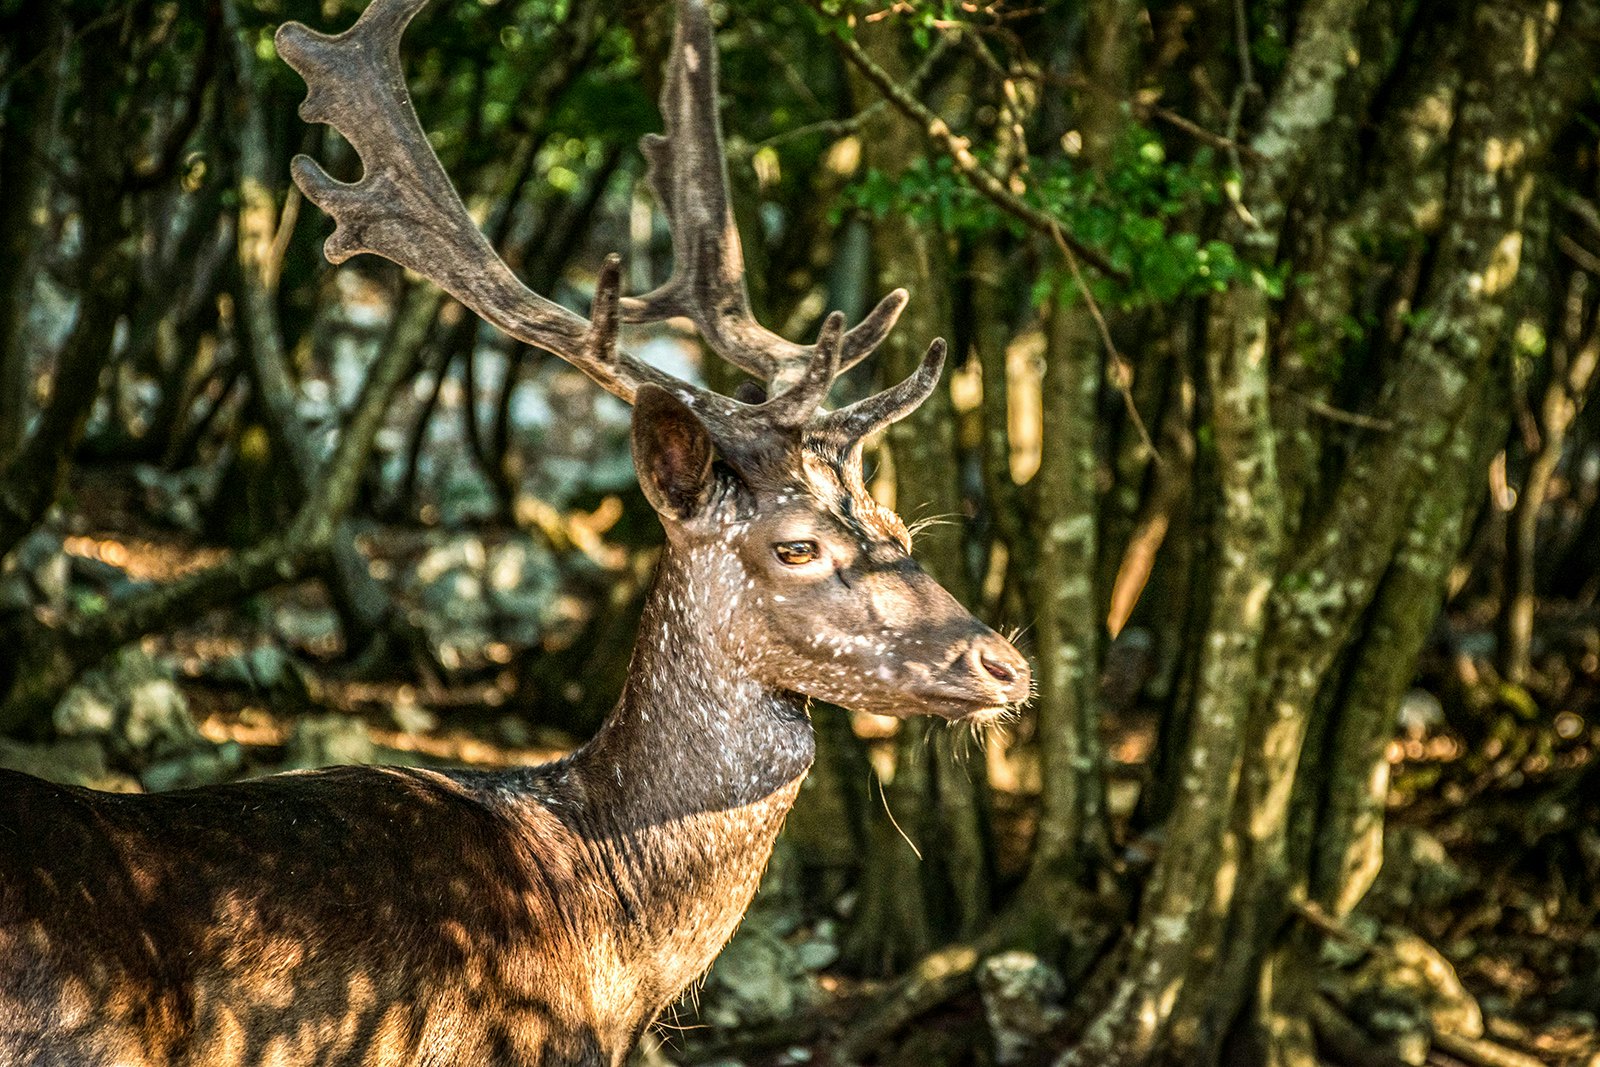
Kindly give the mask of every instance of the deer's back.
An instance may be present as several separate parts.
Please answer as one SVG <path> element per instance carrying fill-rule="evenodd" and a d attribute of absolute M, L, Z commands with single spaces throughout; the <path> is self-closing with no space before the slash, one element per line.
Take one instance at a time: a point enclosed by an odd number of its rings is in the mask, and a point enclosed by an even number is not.
<path fill-rule="evenodd" d="M 561 841 L 527 842 L 525 830 L 442 774 L 388 769 L 339 769 L 163 795 L 121 796 L 63 787 L 0 770 L 0 1062 L 11 1064 L 483 1063 L 601 1062 L 580 982 L 561 974 L 574 937 L 552 905 L 551 872 L 528 867 L 529 852 L 560 851 Z"/>

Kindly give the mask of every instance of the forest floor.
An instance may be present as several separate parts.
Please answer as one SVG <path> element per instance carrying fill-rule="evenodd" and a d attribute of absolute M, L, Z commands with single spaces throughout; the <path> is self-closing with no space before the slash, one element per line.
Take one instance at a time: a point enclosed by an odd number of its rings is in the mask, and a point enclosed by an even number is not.
<path fill-rule="evenodd" d="M 1471 649 L 1482 622 L 1463 611 L 1430 656 L 1391 747 L 1392 781 L 1386 871 L 1359 916 L 1369 932 L 1388 927 L 1413 931 L 1443 953 L 1482 1012 L 1487 1036 L 1541 1063 L 1600 1066 L 1600 791 L 1600 619 L 1564 620 L 1561 639 L 1551 643 L 1532 693 L 1486 680 Z M 235 753 L 220 776 L 235 777 L 293 766 L 354 760 L 490 767 L 544 762 L 569 749 L 577 739 L 529 720 L 516 705 L 517 680 L 496 654 L 479 669 L 453 673 L 396 662 L 354 677 L 335 663 L 339 637 L 322 623 L 302 628 L 297 648 L 283 638 L 281 618 L 324 619 L 331 613 L 319 587 L 304 585 L 273 593 L 251 610 L 214 613 L 144 644 L 148 657 L 167 666 L 202 739 Z M 824 951 L 795 979 L 809 990 L 798 1018 L 732 1032 L 708 1028 L 692 999 L 663 1030 L 655 1061 L 791 1064 L 826 1060 L 829 1043 L 884 986 L 834 973 Z M 65 553 L 136 581 L 164 581 L 215 559 L 221 551 L 148 518 L 128 471 L 89 468 L 60 529 Z M 943 1004 L 887 1062 L 928 1063 L 939 1038 L 982 1033 L 985 1009 L 975 991 Z M 1028 773 L 993 776 L 1003 856 L 1025 856 L 1032 806 Z M 1137 781 L 1154 733 L 1149 717 L 1130 712 L 1109 723 L 1107 742 L 1123 789 Z M 393 568 L 427 543 L 429 530 L 378 530 L 368 551 Z M 788 942 L 815 944 L 819 924 L 839 925 L 839 901 L 825 901 L 783 929 Z M 107 785 L 139 789 L 135 770 L 113 760 Z"/>

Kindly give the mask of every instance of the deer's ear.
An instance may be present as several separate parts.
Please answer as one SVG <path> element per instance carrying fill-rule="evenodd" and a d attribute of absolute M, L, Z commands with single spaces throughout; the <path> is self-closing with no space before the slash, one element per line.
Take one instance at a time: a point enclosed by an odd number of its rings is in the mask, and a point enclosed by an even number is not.
<path fill-rule="evenodd" d="M 669 391 L 650 383 L 639 388 L 635 397 L 631 439 L 633 458 L 639 482 L 649 502 L 664 517 L 685 520 L 697 514 L 709 498 L 712 482 L 713 443 L 709 432 L 692 410 Z"/>

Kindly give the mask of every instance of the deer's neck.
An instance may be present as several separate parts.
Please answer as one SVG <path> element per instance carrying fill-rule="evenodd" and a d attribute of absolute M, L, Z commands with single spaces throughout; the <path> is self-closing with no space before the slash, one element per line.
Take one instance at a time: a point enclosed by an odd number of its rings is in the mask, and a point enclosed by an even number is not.
<path fill-rule="evenodd" d="M 814 757 L 814 740 L 803 697 L 762 685 L 749 675 L 730 597 L 714 593 L 743 585 L 713 571 L 734 564 L 701 548 L 699 558 L 669 546 L 648 596 L 623 698 L 595 739 L 563 763 L 552 811 L 573 826 L 600 883 L 616 894 L 621 927 L 613 944 L 604 948 L 636 977 L 648 970 L 642 1000 L 671 998 L 708 966 L 736 927 L 752 898 L 784 818 Z"/>
<path fill-rule="evenodd" d="M 732 558 L 717 558 L 720 546 L 687 551 L 668 546 L 646 602 L 623 696 L 598 736 L 573 759 L 587 779 L 623 777 L 617 808 L 634 827 L 663 825 L 690 815 L 720 813 L 739 820 L 745 811 L 785 789 L 808 770 L 814 754 L 813 736 L 803 697 L 763 685 L 751 676 L 744 638 L 734 621 L 742 583 L 720 569 L 733 567 Z"/>

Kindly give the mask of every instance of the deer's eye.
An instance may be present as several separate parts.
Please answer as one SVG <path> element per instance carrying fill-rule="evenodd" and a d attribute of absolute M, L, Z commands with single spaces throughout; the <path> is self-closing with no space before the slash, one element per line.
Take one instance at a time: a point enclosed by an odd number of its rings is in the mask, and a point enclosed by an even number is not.
<path fill-rule="evenodd" d="M 797 566 L 812 562 L 820 556 L 820 548 L 816 541 L 806 540 L 780 541 L 773 546 L 775 554 L 780 561 L 786 565 Z"/>

